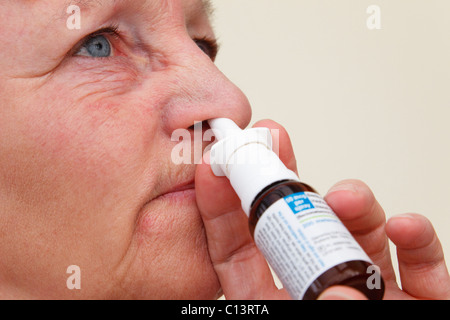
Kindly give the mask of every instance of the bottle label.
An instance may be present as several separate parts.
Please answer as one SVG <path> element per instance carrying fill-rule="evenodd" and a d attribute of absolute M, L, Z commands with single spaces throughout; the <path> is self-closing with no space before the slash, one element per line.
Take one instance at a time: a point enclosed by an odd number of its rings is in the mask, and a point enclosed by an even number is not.
<path fill-rule="evenodd" d="M 301 192 L 287 196 L 271 205 L 261 217 L 256 226 L 254 234 L 255 242 L 293 299 L 302 299 L 308 288 L 322 273 L 339 264 L 354 260 L 363 260 L 372 264 L 370 259 L 324 200 L 317 194 L 309 192 Z"/>

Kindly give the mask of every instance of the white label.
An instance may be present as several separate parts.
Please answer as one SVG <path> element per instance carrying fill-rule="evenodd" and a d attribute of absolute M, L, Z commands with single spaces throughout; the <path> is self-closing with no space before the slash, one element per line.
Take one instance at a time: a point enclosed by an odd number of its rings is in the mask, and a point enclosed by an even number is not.
<path fill-rule="evenodd" d="M 302 192 L 287 196 L 271 205 L 261 217 L 256 226 L 254 236 L 256 243 L 292 298 L 302 299 L 308 288 L 322 273 L 339 264 L 354 260 L 363 260 L 372 264 L 370 259 L 324 200 L 318 194 L 307 192 Z"/>

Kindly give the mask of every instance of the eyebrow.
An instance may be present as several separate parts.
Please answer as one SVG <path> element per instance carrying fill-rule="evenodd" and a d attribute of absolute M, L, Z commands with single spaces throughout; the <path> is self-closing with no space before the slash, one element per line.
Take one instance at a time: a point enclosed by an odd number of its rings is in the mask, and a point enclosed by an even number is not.
<path fill-rule="evenodd" d="M 65 14 L 67 9 L 70 5 L 75 5 L 79 7 L 81 11 L 89 11 L 90 9 L 102 6 L 104 1 L 102 0 L 66 0 L 66 1 L 61 11 Z M 214 7 L 211 1 L 212 0 L 201 0 L 201 7 L 208 17 L 210 19 L 212 18 L 214 11 Z M 118 0 L 113 0 L 114 4 Z"/>
<path fill-rule="evenodd" d="M 81 10 L 89 10 L 92 8 L 101 6 L 103 3 L 103 1 L 99 0 L 67 0 L 63 8 L 66 10 L 70 5 L 74 5 L 78 6 Z M 113 1 L 116 2 L 116 0 Z"/>
<path fill-rule="evenodd" d="M 55 20 L 63 20 L 67 19 L 68 15 L 67 11 L 70 6 L 75 5 L 75 6 L 79 7 L 81 12 L 88 12 L 92 10 L 90 9 L 94 9 L 102 6 L 104 2 L 103 0 L 66 0 L 59 10 L 55 17 Z M 116 0 L 114 0 L 115 4 Z"/>

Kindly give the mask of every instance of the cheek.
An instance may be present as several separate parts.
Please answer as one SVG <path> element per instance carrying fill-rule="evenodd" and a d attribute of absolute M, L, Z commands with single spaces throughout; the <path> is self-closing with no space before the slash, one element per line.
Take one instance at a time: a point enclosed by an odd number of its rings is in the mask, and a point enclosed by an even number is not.
<path fill-rule="evenodd" d="M 139 105 L 132 103 L 130 98 L 110 98 L 97 103 L 74 104 L 69 93 L 55 88 L 39 95 L 28 96 L 18 104 L 9 103 L 0 113 L 0 198 L 11 202 L 11 221 L 17 224 L 16 234 L 5 235 L 5 244 L 14 243 L 14 247 L 21 248 L 22 257 L 27 257 L 31 265 L 42 258 L 42 247 L 51 251 L 52 267 L 48 267 L 48 274 L 52 274 L 52 268 L 61 267 L 53 257 L 61 257 L 62 264 L 81 264 L 85 261 L 93 268 L 104 270 L 115 265 L 125 250 L 133 230 L 137 204 L 143 196 L 142 183 L 143 172 L 158 159 L 151 157 L 153 148 L 157 147 L 158 136 L 150 122 L 143 119 Z M 20 216 L 20 224 L 16 220 L 22 212 L 28 213 Z M 21 258 L 18 263 L 27 263 Z"/>
<path fill-rule="evenodd" d="M 51 196 L 69 199 L 74 203 L 88 199 L 94 201 L 109 196 L 124 194 L 117 201 L 124 200 L 133 192 L 139 196 L 139 185 L 142 181 L 142 176 L 151 161 L 156 161 L 152 155 L 154 148 L 158 148 L 158 134 L 156 128 L 157 116 L 153 123 L 143 116 L 142 105 L 137 104 L 128 96 L 111 97 L 89 103 L 84 102 L 76 103 L 72 95 L 62 88 L 56 88 L 38 97 L 34 97 L 31 102 L 20 106 L 24 111 L 17 120 L 13 135 L 20 138 L 16 140 L 18 144 L 11 147 L 10 162 L 16 169 L 12 177 L 16 182 L 17 187 L 23 185 L 22 190 L 16 190 L 22 193 L 31 185 L 40 186 L 35 194 L 44 201 Z M 77 189 L 77 195 L 72 191 Z"/>
<path fill-rule="evenodd" d="M 99 170 L 99 174 L 113 174 L 110 169 L 120 170 L 136 163 L 143 157 L 143 151 L 151 147 L 153 137 L 146 134 L 149 127 L 145 127 L 137 113 L 130 113 L 126 105 L 127 101 L 112 100 L 84 105 L 65 104 L 62 98 L 55 107 L 46 108 L 39 113 L 33 114 L 30 122 L 34 123 L 29 133 L 35 145 L 41 149 L 42 153 L 46 154 L 57 163 L 62 160 L 70 162 L 76 168 L 88 170 L 92 169 Z"/>

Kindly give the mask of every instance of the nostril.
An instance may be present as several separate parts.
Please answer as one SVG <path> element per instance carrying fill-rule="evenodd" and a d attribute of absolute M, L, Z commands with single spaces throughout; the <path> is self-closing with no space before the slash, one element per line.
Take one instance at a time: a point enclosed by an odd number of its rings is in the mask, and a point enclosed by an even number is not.
<path fill-rule="evenodd" d="M 190 131 L 194 131 L 199 129 L 197 128 L 201 128 L 203 132 L 204 132 L 209 129 L 210 129 L 210 127 L 207 120 L 206 120 L 199 122 L 201 121 L 196 122 L 191 126 L 187 129 Z"/>

